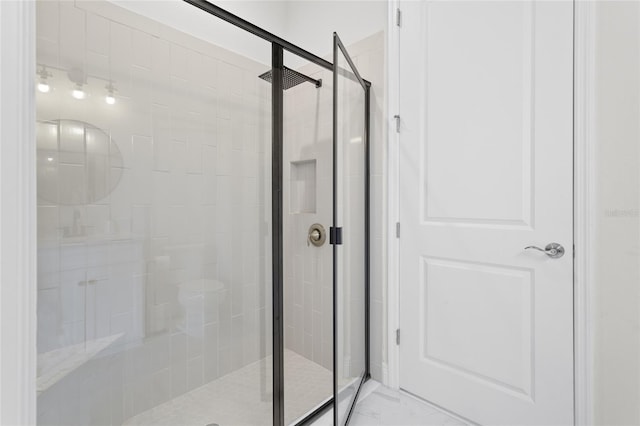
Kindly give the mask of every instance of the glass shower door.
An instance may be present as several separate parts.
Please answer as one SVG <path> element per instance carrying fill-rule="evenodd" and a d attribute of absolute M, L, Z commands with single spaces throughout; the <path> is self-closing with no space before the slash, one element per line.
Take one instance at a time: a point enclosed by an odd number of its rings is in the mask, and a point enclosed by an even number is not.
<path fill-rule="evenodd" d="M 367 298 L 368 266 L 367 240 L 368 236 L 368 169 L 367 165 L 368 149 L 368 85 L 362 78 L 337 34 L 334 33 L 334 72 L 333 76 L 334 92 L 333 124 L 334 164 L 334 228 L 332 234 L 334 254 L 334 422 L 337 426 L 347 424 L 361 385 L 368 376 Z"/>

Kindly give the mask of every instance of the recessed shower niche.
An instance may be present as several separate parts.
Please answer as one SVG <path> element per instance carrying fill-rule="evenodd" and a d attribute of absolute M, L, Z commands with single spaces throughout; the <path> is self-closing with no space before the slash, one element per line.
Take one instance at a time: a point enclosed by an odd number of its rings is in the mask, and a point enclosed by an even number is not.
<path fill-rule="evenodd" d="M 292 214 L 303 213 L 316 213 L 316 159 L 311 160 L 297 161 L 290 162 L 291 167 L 290 188 L 290 211 Z"/>

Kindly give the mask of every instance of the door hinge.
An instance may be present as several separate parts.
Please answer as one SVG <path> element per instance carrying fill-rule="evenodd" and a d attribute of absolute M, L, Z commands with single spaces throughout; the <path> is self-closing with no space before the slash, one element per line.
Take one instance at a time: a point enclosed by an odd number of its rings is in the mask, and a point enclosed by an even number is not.
<path fill-rule="evenodd" d="M 396 25 L 399 27 L 401 27 L 401 23 L 402 13 L 400 9 L 398 8 L 397 7 L 396 14 Z"/>
<path fill-rule="evenodd" d="M 400 329 L 397 329 L 396 332 L 396 344 L 399 345 L 400 345 Z"/>
<path fill-rule="evenodd" d="M 400 127 L 401 123 L 400 119 L 400 115 L 394 115 L 393 118 L 395 119 L 396 125 L 396 132 L 399 133 L 400 133 Z"/>
<path fill-rule="evenodd" d="M 400 238 L 400 222 L 397 222 L 396 225 L 396 237 L 399 238 Z"/>
<path fill-rule="evenodd" d="M 342 227 L 330 227 L 330 244 L 333 245 L 342 245 Z"/>

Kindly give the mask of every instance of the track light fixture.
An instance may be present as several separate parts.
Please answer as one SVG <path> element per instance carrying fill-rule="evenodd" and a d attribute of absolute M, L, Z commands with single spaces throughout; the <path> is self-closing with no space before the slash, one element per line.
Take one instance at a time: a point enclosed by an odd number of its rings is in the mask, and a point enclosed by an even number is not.
<path fill-rule="evenodd" d="M 106 86 L 107 92 L 107 94 L 105 98 L 105 102 L 110 105 L 114 105 L 116 101 L 114 94 L 116 90 L 112 83 L 111 82 Z"/>
<path fill-rule="evenodd" d="M 37 85 L 38 90 L 43 93 L 48 93 L 50 90 L 50 86 L 47 81 L 48 77 L 52 76 L 52 74 L 51 73 L 47 71 L 45 65 L 41 66 L 37 73 L 39 76 L 39 81 Z"/>
<path fill-rule="evenodd" d="M 76 85 L 72 92 L 72 95 L 75 99 L 82 100 L 86 98 L 86 94 L 81 83 L 76 83 Z"/>

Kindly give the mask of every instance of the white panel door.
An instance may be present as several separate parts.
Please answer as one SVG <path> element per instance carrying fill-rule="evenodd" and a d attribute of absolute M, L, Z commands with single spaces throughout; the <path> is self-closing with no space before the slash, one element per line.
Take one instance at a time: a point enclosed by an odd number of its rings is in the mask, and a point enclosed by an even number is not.
<path fill-rule="evenodd" d="M 400 204 L 402 231 L 400 247 L 401 336 L 400 380 L 401 388 L 478 423 L 490 425 L 573 425 L 572 142 L 572 3 L 567 1 L 439 1 L 401 1 L 403 21 L 400 32 L 401 70 Z M 542 247 L 553 241 L 566 247 L 566 255 L 554 259 L 539 251 L 523 249 L 531 244 Z"/>

